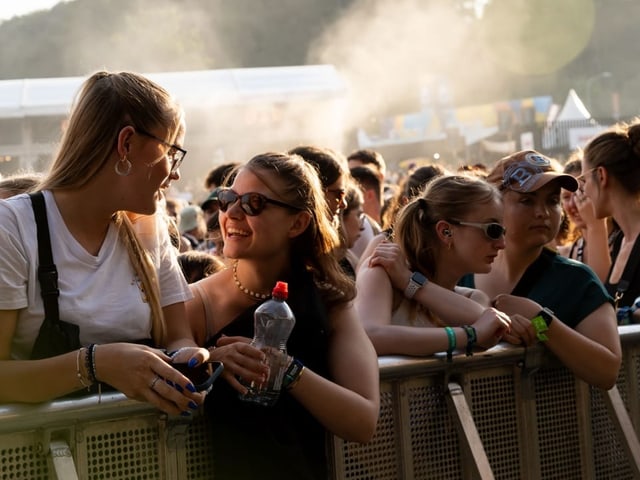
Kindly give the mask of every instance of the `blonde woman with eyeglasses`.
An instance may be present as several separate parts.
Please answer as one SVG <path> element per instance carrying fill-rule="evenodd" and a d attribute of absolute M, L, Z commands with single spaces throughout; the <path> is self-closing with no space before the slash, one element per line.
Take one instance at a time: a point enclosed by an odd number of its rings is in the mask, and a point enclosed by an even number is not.
<path fill-rule="evenodd" d="M 134 342 L 181 351 L 179 360 L 199 364 L 207 358 L 208 351 L 196 347 L 187 324 L 184 302 L 191 297 L 169 240 L 167 225 L 155 213 L 164 190 L 179 177 L 179 168 L 186 152 L 182 147 L 185 131 L 183 112 L 164 89 L 139 74 L 97 72 L 85 81 L 77 97 L 53 164 L 36 189 L 42 193 L 53 259 L 57 268 L 59 296 L 56 300 L 60 319 L 79 328 L 79 349 L 37 360 L 33 348 L 44 318 L 41 288 L 37 273 L 40 260 L 31 198 L 25 193 L 0 202 L 0 370 L 0 402 L 41 402 L 104 383 L 135 399 L 149 402 L 168 413 L 188 415 L 204 401 L 190 380 L 171 366 L 171 358 L 161 350 Z"/>

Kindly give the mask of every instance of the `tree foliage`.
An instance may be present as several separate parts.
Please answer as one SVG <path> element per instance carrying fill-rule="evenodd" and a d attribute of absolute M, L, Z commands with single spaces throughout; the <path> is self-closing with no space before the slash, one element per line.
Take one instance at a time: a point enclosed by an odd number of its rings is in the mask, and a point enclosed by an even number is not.
<path fill-rule="evenodd" d="M 410 21 L 414 15 L 403 16 L 386 15 L 387 28 L 398 38 L 416 34 L 425 57 L 412 59 L 407 65 L 383 62 L 375 73 L 412 86 L 428 72 L 447 76 L 457 94 L 456 103 L 469 104 L 527 96 L 551 94 L 560 102 L 571 86 L 584 96 L 587 82 L 603 71 L 613 73 L 609 81 L 591 82 L 590 88 L 597 99 L 594 106 L 604 111 L 609 107 L 604 99 L 614 90 L 621 93 L 623 114 L 637 109 L 636 94 L 640 81 L 635 62 L 639 47 L 635 33 L 635 19 L 640 17 L 640 3 L 635 0 L 490 0 L 481 18 L 470 16 L 469 1 L 431 0 L 268 0 L 74 0 L 59 4 L 49 11 L 39 12 L 0 23 L 0 79 L 86 75 L 95 69 L 130 70 L 145 72 L 292 65 L 322 60 L 338 64 L 344 57 L 339 54 L 348 49 L 371 62 L 377 61 L 364 40 L 363 30 L 347 30 L 343 46 L 337 44 L 328 56 L 314 56 L 312 52 L 348 14 L 360 7 L 364 24 L 382 4 L 395 5 L 414 3 L 417 9 L 438 6 L 459 12 L 459 19 L 452 21 L 450 15 L 435 40 Z M 399 55 L 402 47 L 392 42 L 388 46 Z M 384 18 L 375 20 L 378 28 L 386 23 Z"/>

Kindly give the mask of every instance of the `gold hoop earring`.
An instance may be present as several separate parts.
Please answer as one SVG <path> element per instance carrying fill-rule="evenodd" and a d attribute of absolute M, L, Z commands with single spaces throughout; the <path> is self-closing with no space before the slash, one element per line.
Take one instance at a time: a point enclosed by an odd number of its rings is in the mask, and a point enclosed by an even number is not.
<path fill-rule="evenodd" d="M 115 172 L 120 176 L 128 176 L 130 173 L 132 166 L 131 162 L 128 159 L 126 155 L 124 157 L 117 162 L 116 161 L 115 168 Z"/>

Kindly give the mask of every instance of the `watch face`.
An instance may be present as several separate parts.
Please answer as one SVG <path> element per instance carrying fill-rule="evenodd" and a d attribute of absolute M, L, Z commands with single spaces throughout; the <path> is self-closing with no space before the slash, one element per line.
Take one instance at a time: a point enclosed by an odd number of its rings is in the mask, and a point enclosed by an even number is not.
<path fill-rule="evenodd" d="M 417 272 L 413 272 L 411 279 L 415 282 L 422 286 L 426 283 L 427 279 L 424 275 L 419 272 L 415 271 Z"/>

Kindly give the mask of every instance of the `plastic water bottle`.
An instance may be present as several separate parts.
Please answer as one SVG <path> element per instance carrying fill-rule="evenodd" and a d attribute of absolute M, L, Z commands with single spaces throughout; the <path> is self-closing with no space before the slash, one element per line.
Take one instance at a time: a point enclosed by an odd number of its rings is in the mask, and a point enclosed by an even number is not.
<path fill-rule="evenodd" d="M 254 337 L 251 344 L 265 353 L 270 370 L 268 379 L 263 383 L 254 382 L 248 383 L 241 380 L 242 384 L 249 389 L 247 393 L 238 397 L 242 400 L 266 406 L 273 406 L 279 397 L 286 366 L 286 344 L 295 324 L 295 316 L 286 302 L 288 295 L 288 283 L 278 281 L 272 292 L 272 298 L 258 307 L 254 314 Z"/>

